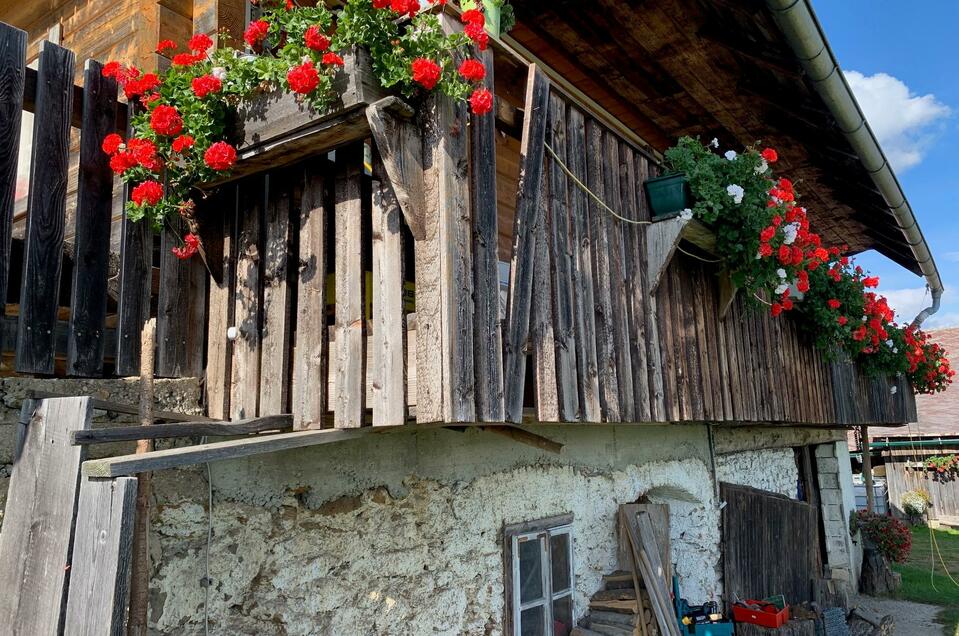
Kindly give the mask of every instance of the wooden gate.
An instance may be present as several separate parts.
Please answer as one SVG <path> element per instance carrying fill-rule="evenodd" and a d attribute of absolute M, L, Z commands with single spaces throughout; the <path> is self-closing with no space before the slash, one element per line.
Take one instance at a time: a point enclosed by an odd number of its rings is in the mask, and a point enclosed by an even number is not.
<path fill-rule="evenodd" d="M 787 603 L 792 604 L 816 600 L 814 583 L 820 576 L 817 511 L 812 505 L 776 494 L 743 486 L 721 483 L 721 498 L 725 503 L 722 514 L 722 528 L 725 588 L 727 601 L 731 603 L 741 599 L 758 599 L 777 594 L 784 595 Z"/>

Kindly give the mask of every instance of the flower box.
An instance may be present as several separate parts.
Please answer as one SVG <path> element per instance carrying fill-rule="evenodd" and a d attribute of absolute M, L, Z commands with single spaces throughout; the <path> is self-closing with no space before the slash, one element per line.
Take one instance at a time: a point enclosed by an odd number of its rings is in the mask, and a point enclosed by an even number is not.
<path fill-rule="evenodd" d="M 690 207 L 691 195 L 686 175 L 682 173 L 675 173 L 650 179 L 644 183 L 644 187 L 653 220 L 661 220 L 677 214 L 684 209 Z"/>
<path fill-rule="evenodd" d="M 288 91 L 281 89 L 263 93 L 239 105 L 230 136 L 237 146 L 237 163 L 230 176 L 230 180 L 286 164 L 369 136 L 369 126 L 365 112 L 366 107 L 391 93 L 381 87 L 372 70 L 371 58 L 366 50 L 358 48 L 343 55 L 344 65 L 334 80 L 333 89 L 339 97 L 333 105 L 321 111 L 315 110 Z"/>
<path fill-rule="evenodd" d="M 732 606 L 733 617 L 736 622 L 754 624 L 769 628 L 778 628 L 789 620 L 789 607 L 785 606 L 781 610 L 777 605 L 765 601 L 747 600 Z M 745 605 L 753 606 L 759 609 L 754 609 Z"/>

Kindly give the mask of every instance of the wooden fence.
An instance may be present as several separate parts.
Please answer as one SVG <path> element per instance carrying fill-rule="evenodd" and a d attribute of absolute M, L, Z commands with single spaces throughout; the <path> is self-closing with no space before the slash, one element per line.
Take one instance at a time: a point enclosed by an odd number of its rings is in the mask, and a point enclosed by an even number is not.
<path fill-rule="evenodd" d="M 140 331 L 155 302 L 158 325 L 157 375 L 171 377 L 202 374 L 206 275 L 200 262 L 179 262 L 168 253 L 173 236 L 165 235 L 155 240 L 148 225 L 122 221 L 119 257 L 111 259 L 111 221 L 116 181 L 100 145 L 109 132 L 126 133 L 127 106 L 117 101 L 117 82 L 102 76 L 100 63 L 90 60 L 85 63 L 82 89 L 74 85 L 74 53 L 48 42 L 42 43 L 36 71 L 25 67 L 26 34 L 0 23 L 0 269 L 0 297 L 18 308 L 16 321 L 3 321 L 3 343 L 15 351 L 14 370 L 19 373 L 89 377 L 139 374 Z M 14 240 L 13 210 L 22 111 L 33 112 L 34 120 L 29 173 L 29 191 L 23 239 Z M 80 129 L 75 228 L 67 228 L 67 195 L 72 125 Z M 65 257 L 64 236 L 72 229 L 71 257 Z"/>

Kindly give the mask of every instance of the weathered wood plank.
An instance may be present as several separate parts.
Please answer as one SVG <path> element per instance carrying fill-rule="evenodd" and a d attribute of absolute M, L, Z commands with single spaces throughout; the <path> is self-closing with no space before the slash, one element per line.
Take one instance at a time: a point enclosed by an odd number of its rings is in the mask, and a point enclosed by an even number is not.
<path fill-rule="evenodd" d="M 529 334 L 534 261 L 536 250 L 536 232 L 541 210 L 540 200 L 542 195 L 541 185 L 550 83 L 546 76 L 535 64 L 530 64 L 528 74 L 520 155 L 520 168 L 513 231 L 509 288 L 507 307 L 507 330 L 504 347 L 505 364 L 504 379 L 506 419 L 513 422 L 521 422 L 525 386 L 526 344 Z"/>
<path fill-rule="evenodd" d="M 162 439 L 176 437 L 192 437 L 246 435 L 260 432 L 286 430 L 292 427 L 293 415 L 282 414 L 229 422 L 217 422 L 201 421 L 154 424 L 149 426 L 131 426 L 74 431 L 71 435 L 71 442 L 76 445 L 82 445 L 150 439 Z"/>
<path fill-rule="evenodd" d="M 92 408 L 117 413 L 136 415 L 140 413 L 139 406 L 97 399 L 90 397 Z M 177 413 L 165 411 L 153 411 L 153 420 L 176 421 L 183 422 L 196 420 L 201 421 L 219 421 L 213 418 L 183 413 Z M 53 392 L 36 390 L 27 390 L 27 398 L 35 400 L 71 397 L 75 396 L 61 394 Z"/>
<path fill-rule="evenodd" d="M 600 422 L 602 416 L 600 407 L 595 328 L 592 262 L 592 247 L 589 233 L 587 195 L 577 184 L 570 182 L 568 186 L 568 197 L 572 222 L 571 240 L 573 245 L 572 273 L 574 290 L 574 325 L 577 368 L 579 381 L 578 390 L 581 407 L 581 420 L 587 422 Z M 580 182 L 586 183 L 586 148 L 585 121 L 582 112 L 573 107 L 569 107 L 567 125 L 568 152 L 567 157 L 570 170 Z"/>
<path fill-rule="evenodd" d="M 494 118 L 489 115 L 471 115 L 470 120 L 470 149 L 471 153 L 470 188 L 471 208 L 473 220 L 473 266 L 474 322 L 473 355 L 475 386 L 476 418 L 480 421 L 503 421 L 505 417 L 503 371 L 502 333 L 499 317 L 498 236 L 497 199 L 491 194 L 497 192 L 496 171 L 496 130 Z M 493 52 L 489 49 L 476 55 L 487 69 L 483 85 L 492 91 L 494 84 Z"/>
<path fill-rule="evenodd" d="M 326 289 L 328 222 L 332 208 L 331 199 L 331 164 L 325 158 L 312 161 L 306 166 L 299 212 L 299 265 L 296 285 L 297 303 L 295 342 L 293 354 L 292 390 L 292 408 L 295 429 L 319 428 L 326 408 L 326 388 L 328 376 L 328 332 L 326 322 Z"/>
<path fill-rule="evenodd" d="M 403 298 L 403 259 L 400 226 L 400 207 L 389 182 L 373 180 L 372 235 L 373 323 L 372 327 L 373 367 L 370 371 L 373 426 L 401 425 L 405 423 Z"/>
<path fill-rule="evenodd" d="M 550 251 L 552 229 L 548 219 L 546 178 L 544 174 L 541 187 L 544 191 L 540 199 L 539 221 L 535 230 L 535 261 L 533 267 L 533 282 L 530 332 L 529 336 L 534 365 L 535 404 L 538 422 L 560 422 L 560 408 L 557 384 L 557 365 L 553 323 L 553 301 L 554 293 L 552 273 L 554 269 Z"/>
<path fill-rule="evenodd" d="M 203 374 L 203 359 L 207 272 L 200 258 L 178 259 L 171 250 L 182 245 L 182 238 L 188 230 L 186 224 L 180 219 L 172 219 L 161 235 L 159 286 L 157 305 L 156 374 L 160 377 L 197 377 Z"/>
<path fill-rule="evenodd" d="M 647 235 L 644 226 L 638 229 L 637 242 L 641 251 L 642 260 L 636 264 L 642 274 L 642 290 L 645 300 L 645 323 L 648 348 L 647 359 L 651 403 L 650 408 L 652 418 L 658 421 L 666 421 L 665 391 L 664 387 L 662 353 L 658 320 L 657 295 L 650 291 L 648 271 L 644 264 L 648 250 Z M 637 183 L 642 184 L 653 175 L 653 169 L 645 157 L 636 152 Z M 649 221 L 651 217 L 646 198 L 641 187 L 637 187 L 635 193 L 637 200 L 637 211 L 639 220 Z"/>
<path fill-rule="evenodd" d="M 556 376 L 560 416 L 562 421 L 572 422 L 580 419 L 577 367 L 577 346 L 574 323 L 573 253 L 576 247 L 573 243 L 567 196 L 570 184 L 558 161 L 567 162 L 566 104 L 559 95 L 551 92 L 549 106 L 547 139 L 550 147 L 559 159 L 548 158 L 548 193 L 546 210 L 548 219 L 548 237 L 553 266 L 550 270 L 552 274 L 554 313 L 553 317 L 555 342 Z"/>
<path fill-rule="evenodd" d="M 3 527 L 0 533 L 0 580 L 5 582 L 4 594 L 0 594 L 0 622 L 11 634 L 58 634 L 62 627 L 62 611 L 65 601 L 72 532 L 76 510 L 79 468 L 86 451 L 70 444 L 69 431 L 90 428 L 92 405 L 86 396 L 39 401 L 25 400 L 17 430 L 13 465 Z"/>
<path fill-rule="evenodd" d="M 609 241 L 608 232 L 609 217 L 607 212 L 598 205 L 594 199 L 590 198 L 588 207 L 594 278 L 594 301 L 593 310 L 596 328 L 595 332 L 601 407 L 603 412 L 603 420 L 607 422 L 623 422 L 620 406 L 620 388 L 618 382 L 612 308 Z M 587 186 L 600 200 L 607 200 L 604 178 L 603 127 L 592 118 L 586 122 L 587 161 Z"/>
<path fill-rule="evenodd" d="M 260 319 L 261 311 L 259 289 L 261 278 L 260 262 L 262 252 L 260 232 L 265 203 L 265 177 L 253 177 L 240 183 L 238 197 L 239 205 L 237 235 L 237 253 L 235 283 L 234 325 L 236 329 L 236 338 L 233 344 L 233 359 L 231 367 L 230 412 L 232 419 L 247 419 L 258 415 L 260 360 Z"/>
<path fill-rule="evenodd" d="M 118 305 L 117 348 L 115 363 L 115 371 L 118 376 L 139 375 L 140 361 L 141 329 L 150 315 L 150 303 L 152 283 L 153 237 L 149 224 L 131 221 L 124 210 L 121 228 L 120 261 L 120 283 Z M 132 187 L 128 183 L 124 188 L 124 201 L 129 200 Z M 130 110 L 134 113 L 139 109 L 134 105 Z M 128 127 L 127 139 L 131 132 Z"/>
<path fill-rule="evenodd" d="M 626 259 L 623 234 L 626 230 L 624 223 L 601 210 L 599 214 L 604 214 L 608 246 L 609 277 L 608 281 L 611 303 L 610 319 L 615 349 L 615 360 L 621 421 L 635 422 L 635 405 L 633 367 L 630 344 L 631 322 L 628 317 L 627 306 L 625 266 Z M 607 129 L 603 135 L 603 179 L 607 205 L 622 214 L 623 207 L 621 195 L 619 146 L 617 137 Z"/>
<path fill-rule="evenodd" d="M 233 351 L 233 342 L 228 336 L 229 330 L 234 324 L 236 278 L 235 274 L 237 241 L 236 231 L 237 221 L 238 189 L 236 185 L 226 185 L 211 198 L 201 202 L 199 214 L 203 217 L 210 217 L 210 223 L 221 223 L 222 229 L 219 238 L 223 245 L 215 252 L 220 255 L 221 280 L 217 282 L 211 276 L 209 280 L 207 336 L 206 380 L 204 385 L 208 413 L 212 417 L 225 420 L 230 414 L 230 386 Z"/>
<path fill-rule="evenodd" d="M 25 248 L 16 355 L 16 370 L 25 373 L 51 374 L 54 370 L 55 344 L 55 329 L 57 317 L 65 219 L 71 109 L 73 95 L 74 53 L 46 41 L 40 45 L 36 113 L 34 120 Z"/>
<path fill-rule="evenodd" d="M 88 59 L 84 72 L 83 120 L 80 144 L 78 186 L 74 234 L 75 246 L 71 307 L 67 347 L 67 374 L 78 376 L 98 376 L 102 374 L 108 289 L 107 285 L 110 245 L 104 238 L 110 234 L 114 176 L 109 164 L 109 156 L 100 149 L 103 138 L 114 131 L 117 108 L 117 84 L 114 79 L 102 77 L 102 64 Z"/>
<path fill-rule="evenodd" d="M 70 572 L 70 578 L 64 632 L 71 635 L 92 636 L 102 635 L 119 636 L 126 633 L 126 614 L 129 588 L 137 478 L 127 477 L 110 480 L 102 480 L 84 477 L 81 482 Z"/>
<path fill-rule="evenodd" d="M 267 178 L 268 199 L 265 218 L 263 255 L 261 353 L 258 415 L 280 414 L 288 411 L 289 371 L 292 307 L 291 289 L 288 282 L 291 238 L 290 219 L 292 188 L 291 180 L 278 173 L 271 173 Z"/>
<path fill-rule="evenodd" d="M 6 306 L 13 231 L 13 213 L 16 194 L 16 182 L 25 76 L 25 60 L 27 44 L 27 33 L 0 22 L 0 185 L 0 280 L 0 306 Z"/>
<path fill-rule="evenodd" d="M 355 428 L 363 425 L 365 405 L 365 361 L 363 332 L 364 314 L 363 277 L 361 257 L 362 244 L 361 221 L 362 208 L 361 201 L 363 169 L 363 144 L 355 144 L 337 151 L 335 187 L 335 351 L 331 351 L 331 363 L 336 379 L 333 409 L 336 428 Z"/>

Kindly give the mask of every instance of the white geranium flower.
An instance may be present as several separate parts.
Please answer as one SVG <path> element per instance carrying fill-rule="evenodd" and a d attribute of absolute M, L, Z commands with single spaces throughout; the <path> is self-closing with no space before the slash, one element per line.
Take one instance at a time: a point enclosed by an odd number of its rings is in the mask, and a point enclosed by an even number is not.
<path fill-rule="evenodd" d="M 211 71 L 211 75 L 221 81 L 225 81 L 227 76 L 227 70 L 223 67 L 214 67 Z"/>
<path fill-rule="evenodd" d="M 789 284 L 785 283 L 781 283 L 780 285 L 776 287 L 775 292 L 776 295 L 780 295 L 784 293 L 788 288 L 789 290 Z"/>
<path fill-rule="evenodd" d="M 728 150 L 724 155 L 725 158 L 730 161 L 734 161 L 737 157 L 738 156 L 736 152 L 732 150 Z"/>
<path fill-rule="evenodd" d="M 893 395 L 895 395 L 896 394 L 898 390 L 896 386 L 892 386 L 890 389 L 890 393 Z"/>
<path fill-rule="evenodd" d="M 693 217 L 693 212 L 690 208 L 686 208 L 681 211 L 679 215 L 681 219 L 686 220 L 691 220 Z"/>
<path fill-rule="evenodd" d="M 894 343 L 892 339 L 887 339 L 885 342 L 886 345 L 891 348 L 893 347 Z"/>
<path fill-rule="evenodd" d="M 755 174 L 764 174 L 768 169 L 768 164 L 765 159 L 761 159 L 760 163 L 754 168 Z"/>
<path fill-rule="evenodd" d="M 736 184 L 732 184 L 727 186 L 726 190 L 728 194 L 732 197 L 737 205 L 741 203 L 743 199 L 744 195 L 744 190 L 742 186 Z"/>
<path fill-rule="evenodd" d="M 893 347 L 891 352 L 895 354 L 898 353 L 898 349 L 897 347 Z"/>
<path fill-rule="evenodd" d="M 713 148 L 717 148 L 719 147 L 719 143 L 717 138 L 713 138 L 709 145 L 713 147 Z"/>
<path fill-rule="evenodd" d="M 783 230 L 784 238 L 783 243 L 787 245 L 791 245 L 796 239 L 799 227 L 799 224 L 794 222 L 783 226 Z"/>
<path fill-rule="evenodd" d="M 777 275 L 782 279 L 786 279 L 787 275 L 786 271 L 782 268 L 780 268 L 776 270 Z"/>

